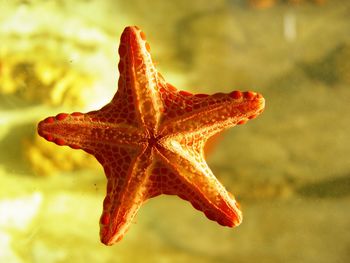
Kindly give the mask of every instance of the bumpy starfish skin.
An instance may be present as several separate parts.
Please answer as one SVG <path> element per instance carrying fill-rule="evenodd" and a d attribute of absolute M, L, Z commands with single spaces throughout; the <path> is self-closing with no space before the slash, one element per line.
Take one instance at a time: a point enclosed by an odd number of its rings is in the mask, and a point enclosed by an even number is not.
<path fill-rule="evenodd" d="M 140 206 L 148 199 L 163 194 L 177 195 L 181 198 L 187 200 L 197 209 L 203 212 L 210 219 L 222 225 L 232 227 L 239 225 L 243 219 L 236 200 L 216 179 L 204 159 L 203 148 L 208 138 L 226 128 L 245 123 L 263 111 L 265 101 L 261 95 L 250 91 L 246 92 L 234 91 L 228 94 L 218 93 L 213 95 L 199 94 L 192 94 L 186 91 L 179 91 L 165 81 L 155 68 L 151 59 L 149 46 L 145 39 L 145 34 L 137 27 L 127 27 L 122 34 L 119 50 L 120 60 L 118 67 L 120 75 L 117 92 L 111 102 L 99 110 L 86 113 L 59 114 L 54 117 L 49 117 L 39 123 L 38 132 L 42 137 L 59 145 L 67 145 L 75 149 L 81 149 L 95 156 L 104 168 L 107 179 L 107 192 L 103 205 L 103 211 L 100 221 L 100 237 L 103 244 L 110 245 L 122 239 Z"/>

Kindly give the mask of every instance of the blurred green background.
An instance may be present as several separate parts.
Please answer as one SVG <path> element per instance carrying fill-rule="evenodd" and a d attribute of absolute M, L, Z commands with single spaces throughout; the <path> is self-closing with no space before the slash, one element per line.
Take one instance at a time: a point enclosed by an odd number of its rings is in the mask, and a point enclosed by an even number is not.
<path fill-rule="evenodd" d="M 350 262 L 350 117 L 350 2 L 341 0 L 316 1 L 238 0 L 117 1 L 79 0 L 74 1 L 14 0 L 0 0 L 0 262 L 18 263 L 27 262 L 204 262 Z M 189 204 L 174 196 L 162 196 L 151 200 L 141 208 L 130 230 L 122 241 L 109 248 L 101 244 L 98 235 L 98 221 L 101 214 L 106 182 L 102 169 L 93 158 L 81 152 L 51 144 L 36 136 L 36 123 L 44 117 L 60 112 L 85 111 L 98 108 L 108 102 L 116 91 L 119 36 L 126 25 L 139 25 L 147 35 L 158 70 L 176 87 L 196 93 L 228 92 L 234 90 L 252 90 L 262 93 L 266 99 L 266 110 L 261 116 L 245 125 L 231 129 L 218 139 L 215 146 L 207 154 L 208 163 L 217 177 L 241 204 L 244 216 L 242 225 L 234 229 L 222 227 L 208 219 Z"/>

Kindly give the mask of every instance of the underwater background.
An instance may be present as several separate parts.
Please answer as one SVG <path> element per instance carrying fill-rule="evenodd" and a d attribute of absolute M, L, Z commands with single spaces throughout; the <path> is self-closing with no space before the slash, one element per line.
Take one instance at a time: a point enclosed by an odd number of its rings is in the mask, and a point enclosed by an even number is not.
<path fill-rule="evenodd" d="M 0 0 L 0 262 L 16 263 L 33 262 L 154 262 L 158 263 L 193 262 L 243 262 L 350 262 L 350 255 L 350 55 L 350 0 L 225 0 L 129 1 L 67 0 L 48 1 L 40 0 Z M 103 169 L 95 159 L 81 151 L 48 143 L 36 134 L 37 121 L 60 112 L 86 111 L 97 109 L 110 101 L 117 88 L 119 58 L 117 52 L 121 32 L 127 25 L 138 25 L 146 34 L 156 66 L 168 82 L 181 89 L 196 93 L 229 92 L 233 90 L 251 90 L 264 94 L 267 109 L 257 119 L 227 131 L 207 148 L 206 159 L 215 175 L 240 203 L 243 211 L 243 223 L 235 229 L 223 227 L 207 218 L 178 197 L 165 195 L 152 199 L 143 205 L 129 231 L 122 241 L 110 247 L 104 246 L 99 239 L 99 222 L 106 185 Z"/>

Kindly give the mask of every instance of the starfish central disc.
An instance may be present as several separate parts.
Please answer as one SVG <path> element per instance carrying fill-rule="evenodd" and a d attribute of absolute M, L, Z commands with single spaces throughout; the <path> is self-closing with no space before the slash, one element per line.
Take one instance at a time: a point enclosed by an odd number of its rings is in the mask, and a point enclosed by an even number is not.
<path fill-rule="evenodd" d="M 38 132 L 40 136 L 59 145 L 67 145 L 75 149 L 81 149 L 95 156 L 103 167 L 107 178 L 107 192 L 103 204 L 103 210 L 100 222 L 100 237 L 103 244 L 110 245 L 122 239 L 141 205 L 149 199 L 162 194 L 176 195 L 189 202 L 208 217 L 222 225 L 232 227 L 239 225 L 242 220 L 242 214 L 234 198 L 215 177 L 205 161 L 203 151 L 206 141 L 212 136 L 227 128 L 244 123 L 260 114 L 264 108 L 264 99 L 259 93 L 235 91 L 227 94 L 217 93 L 212 95 L 202 94 L 194 94 L 178 89 L 166 82 L 156 69 L 151 58 L 149 45 L 143 32 L 137 27 L 127 27 L 122 34 L 119 49 L 120 61 L 118 65 L 119 73 L 118 89 L 112 101 L 99 110 L 86 113 L 75 112 L 71 114 L 63 113 L 47 118 L 39 123 Z"/>
<path fill-rule="evenodd" d="M 152 134 L 150 138 L 148 139 L 148 143 L 149 147 L 153 147 L 157 145 L 161 137 L 160 136 L 156 137 Z"/>

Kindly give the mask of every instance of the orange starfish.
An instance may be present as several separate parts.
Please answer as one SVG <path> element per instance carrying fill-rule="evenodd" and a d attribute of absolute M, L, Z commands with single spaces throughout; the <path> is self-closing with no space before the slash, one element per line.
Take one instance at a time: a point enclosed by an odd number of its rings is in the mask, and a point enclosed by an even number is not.
<path fill-rule="evenodd" d="M 111 102 L 99 110 L 86 113 L 75 112 L 71 114 L 61 113 L 54 117 L 49 117 L 39 123 L 38 132 L 42 137 L 59 145 L 67 145 L 75 149 L 81 149 L 95 156 L 104 168 L 107 179 L 107 193 L 103 205 L 103 211 L 100 221 L 100 237 L 103 244 L 110 245 L 122 239 L 140 206 L 148 199 L 162 194 L 177 195 L 181 198 L 189 201 L 197 209 L 204 212 L 206 216 L 222 225 L 232 227 L 239 225 L 243 219 L 238 205 L 233 196 L 219 183 L 206 163 L 203 154 L 203 147 L 208 138 L 226 128 L 245 123 L 249 119 L 256 117 L 264 109 L 264 100 L 261 95 L 250 91 L 246 92 L 234 91 L 228 94 L 219 93 L 211 95 L 201 94 L 192 94 L 186 91 L 180 91 L 165 81 L 155 68 L 151 58 L 149 45 L 145 40 L 145 35 L 137 26 L 124 28 L 119 49 L 120 61 L 118 66 L 120 74 L 117 92 Z"/>

